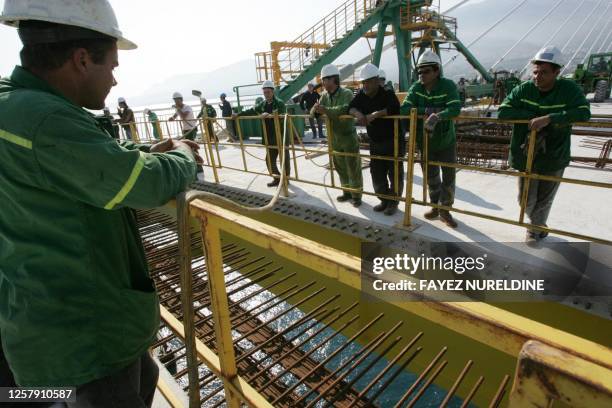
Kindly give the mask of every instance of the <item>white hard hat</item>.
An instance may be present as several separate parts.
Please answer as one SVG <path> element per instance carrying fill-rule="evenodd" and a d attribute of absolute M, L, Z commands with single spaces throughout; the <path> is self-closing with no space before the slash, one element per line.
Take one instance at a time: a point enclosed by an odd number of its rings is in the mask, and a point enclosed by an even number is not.
<path fill-rule="evenodd" d="M 274 89 L 275 87 L 273 82 L 269 80 L 267 80 L 262 83 L 262 89 L 266 88 L 270 88 Z"/>
<path fill-rule="evenodd" d="M 20 21 L 31 20 L 74 26 L 87 29 L 104 34 L 117 39 L 117 48 L 124 50 L 128 50 L 137 48 L 136 44 L 124 38 L 122 33 L 119 29 L 115 13 L 107 0 L 5 0 L 0 22 L 9 26 L 18 27 Z"/>
<path fill-rule="evenodd" d="M 417 67 L 431 65 L 436 65 L 440 66 L 441 64 L 441 60 L 438 54 L 437 54 L 431 50 L 427 50 L 420 56 L 417 63 Z"/>
<path fill-rule="evenodd" d="M 369 79 L 374 78 L 379 76 L 379 68 L 374 65 L 370 63 L 367 63 L 362 69 L 360 73 L 360 81 L 364 81 Z"/>
<path fill-rule="evenodd" d="M 539 50 L 531 61 L 531 63 L 538 62 L 545 62 L 557 65 L 558 67 L 563 65 L 561 60 L 562 56 L 561 51 L 557 48 L 553 46 L 549 46 L 543 48 Z"/>
<path fill-rule="evenodd" d="M 336 66 L 332 64 L 324 65 L 321 71 L 321 78 L 324 78 L 334 76 L 338 76 L 341 74 Z"/>
<path fill-rule="evenodd" d="M 174 92 L 172 96 L 172 99 L 178 99 L 178 98 L 182 99 L 183 97 L 181 93 L 179 92 Z"/>
<path fill-rule="evenodd" d="M 118 98 L 118 103 L 124 103 L 126 102 L 125 98 L 121 97 Z"/>
<path fill-rule="evenodd" d="M 380 69 L 379 70 L 378 75 L 380 79 L 386 79 L 386 74 L 384 70 Z"/>
<path fill-rule="evenodd" d="M 144 111 L 145 114 L 148 114 L 152 111 L 148 108 L 145 108 Z"/>

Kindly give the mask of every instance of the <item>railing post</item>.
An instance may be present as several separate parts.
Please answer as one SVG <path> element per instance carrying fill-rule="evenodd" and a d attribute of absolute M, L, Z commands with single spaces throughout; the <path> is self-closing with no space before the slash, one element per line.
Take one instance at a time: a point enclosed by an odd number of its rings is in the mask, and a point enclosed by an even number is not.
<path fill-rule="evenodd" d="M 408 157 L 406 181 L 406 196 L 404 218 L 403 225 L 407 227 L 411 226 L 411 213 L 414 170 L 414 156 L 416 143 L 417 125 L 417 108 L 412 108 L 410 114 L 410 124 L 408 148 Z"/>
<path fill-rule="evenodd" d="M 189 205 L 186 192 L 182 192 L 177 197 L 177 214 L 179 254 L 181 297 L 181 303 L 183 315 L 183 319 L 187 366 L 188 368 L 188 386 L 189 404 L 190 408 L 200 407 L 199 377 L 197 355 L 195 343 L 194 307 L 192 301 L 193 285 L 193 281 L 191 265 L 191 235 L 189 217 Z"/>
<path fill-rule="evenodd" d="M 393 160 L 394 168 L 394 181 L 393 179 L 394 185 L 394 196 L 399 198 L 399 165 L 398 161 L 399 157 L 399 138 L 398 131 L 399 123 L 397 118 L 393 119 L 394 123 L 394 162 Z M 403 167 L 403 162 L 402 165 Z"/>
<path fill-rule="evenodd" d="M 290 169 L 290 163 L 287 163 L 285 159 L 285 153 L 287 148 L 286 144 L 287 142 L 285 138 L 287 136 L 281 130 L 278 112 L 274 112 L 274 122 L 276 137 L 277 151 L 279 152 L 278 157 L 279 162 L 283 164 L 280 169 L 281 174 L 280 176 L 283 181 L 282 190 L 282 194 L 285 198 L 289 196 L 288 187 L 288 175 L 283 178 L 282 175 L 286 173 L 286 169 Z"/>
<path fill-rule="evenodd" d="M 299 178 L 297 160 L 294 141 L 294 131 L 296 136 L 298 134 L 297 130 L 294 125 L 293 119 L 292 117 L 288 117 L 289 122 L 290 126 L 290 139 L 292 155 L 294 168 L 294 177 L 298 182 Z"/>
<path fill-rule="evenodd" d="M 200 125 L 204 128 L 205 142 L 206 148 L 208 150 L 210 163 L 212 168 L 215 181 L 218 185 L 219 181 L 213 150 L 211 144 L 209 131 L 208 126 L 208 117 L 204 111 L 204 118 L 200 120 Z"/>
<path fill-rule="evenodd" d="M 234 125 L 236 133 L 238 134 L 241 152 L 244 169 L 245 172 L 248 172 L 246 158 L 245 153 L 245 149 L 242 131 L 240 124 L 240 118 L 238 115 L 234 121 Z"/>
<path fill-rule="evenodd" d="M 423 193 L 423 204 L 427 206 L 428 196 L 427 198 L 428 186 L 428 144 L 429 136 L 430 132 L 425 128 L 425 124 L 423 122 L 423 134 L 422 138 L 421 159 L 422 166 L 423 172 L 423 187 L 422 185 Z"/>
<path fill-rule="evenodd" d="M 524 217 L 528 200 L 529 191 L 533 161 L 535 145 L 537 134 L 536 130 L 534 128 L 529 134 L 527 159 L 525 169 L 525 176 L 523 180 L 523 186 L 521 198 L 520 207 L 519 223 L 524 223 Z"/>
<path fill-rule="evenodd" d="M 213 316 L 216 342 L 225 394 L 226 402 L 230 408 L 240 408 L 240 401 L 230 388 L 229 383 L 237 374 L 237 369 L 232 336 L 230 314 L 223 265 L 220 231 L 218 227 L 211 223 L 208 218 L 201 218 L 202 226 L 202 241 L 204 245 L 208 279 L 208 285 L 211 302 L 211 311 Z"/>
<path fill-rule="evenodd" d="M 327 142 L 328 148 L 329 160 L 330 166 L 330 170 L 331 184 L 332 188 L 335 187 L 334 166 L 333 160 L 334 156 L 333 146 L 333 132 L 330 119 L 327 115 L 325 118 L 326 122 L 326 126 L 328 143 Z"/>

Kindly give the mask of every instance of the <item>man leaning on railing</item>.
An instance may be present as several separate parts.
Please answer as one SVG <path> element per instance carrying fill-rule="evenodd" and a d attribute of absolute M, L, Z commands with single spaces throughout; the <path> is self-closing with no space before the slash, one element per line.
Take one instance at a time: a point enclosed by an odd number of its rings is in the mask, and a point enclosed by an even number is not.
<path fill-rule="evenodd" d="M 401 106 L 401 114 L 408 114 L 411 108 L 416 108 L 419 115 L 426 115 L 425 121 L 418 120 L 416 141 L 423 158 L 427 150 L 427 161 L 437 161 L 447 163 L 456 163 L 457 159 L 456 146 L 456 137 L 454 125 L 451 119 L 460 115 L 461 103 L 457 87 L 453 81 L 441 77 L 441 61 L 438 55 L 432 51 L 428 50 L 422 54 L 417 64 L 419 79 L 410 89 Z M 431 203 L 451 207 L 454 201 L 456 168 L 433 165 L 427 165 L 427 182 Z M 444 223 L 452 228 L 457 228 L 457 224 L 448 210 L 434 208 L 424 214 L 425 218 L 432 220 L 440 217 Z M 427 130 L 427 149 L 424 149 L 424 135 Z M 425 172 L 424 158 L 421 163 Z"/>
<path fill-rule="evenodd" d="M 535 130 L 537 135 L 535 143 L 532 169 L 536 174 L 561 178 L 570 161 L 571 133 L 571 122 L 589 121 L 591 113 L 589 105 L 581 89 L 574 81 L 558 77 L 561 66 L 561 52 L 555 47 L 545 47 L 537 53 L 533 60 L 533 79 L 525 82 L 515 88 L 500 106 L 498 118 L 503 119 L 530 119 L 529 124 L 515 124 L 512 135 L 509 162 L 512 167 L 520 171 L 525 171 L 527 164 L 527 157 L 529 142 L 529 130 Z M 525 211 L 533 225 L 545 226 L 560 182 L 532 179 L 530 182 Z M 545 238 L 549 233 L 532 230 L 527 231 L 526 242 L 532 242 Z M 519 202 L 520 204 L 525 180 L 522 176 L 519 180 Z"/>

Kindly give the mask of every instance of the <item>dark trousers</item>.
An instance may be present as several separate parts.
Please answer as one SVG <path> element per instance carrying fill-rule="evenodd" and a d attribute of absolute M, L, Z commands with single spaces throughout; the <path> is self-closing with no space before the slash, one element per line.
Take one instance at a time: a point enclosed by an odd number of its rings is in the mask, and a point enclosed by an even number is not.
<path fill-rule="evenodd" d="M 130 126 L 128 125 L 126 126 L 122 126 L 125 132 L 125 133 L 127 140 L 132 140 L 132 131 Z"/>
<path fill-rule="evenodd" d="M 2 347 L 1 338 L 0 341 L 0 387 L 16 387 L 16 385 L 14 377 L 6 359 L 3 352 Z"/>
<path fill-rule="evenodd" d="M 182 136 L 184 139 L 193 140 L 191 141 L 195 140 L 197 133 L 197 126 L 188 131 L 184 131 Z"/>
<path fill-rule="evenodd" d="M 147 351 L 137 360 L 125 368 L 111 375 L 77 387 L 76 402 L 67 404 L 67 408 L 105 408 L 109 407 L 120 408 L 147 408 L 151 407 L 158 379 L 159 370 L 157 365 Z"/>
<path fill-rule="evenodd" d="M 404 165 L 402 161 L 398 161 L 397 165 L 397 174 L 395 170 L 396 169 L 395 160 L 371 159 L 370 166 L 370 172 L 375 193 L 385 195 L 402 197 L 404 182 Z M 370 155 L 394 157 L 393 147 L 388 147 L 381 149 L 377 148 L 372 141 L 371 144 Z M 399 150 L 398 154 L 399 158 L 403 158 L 405 154 L 405 142 L 401 141 L 399 144 Z M 389 204 L 398 205 L 398 200 L 385 199 L 380 198 L 382 202 L 385 202 Z M 395 181 L 397 175 L 397 185 Z"/>
<path fill-rule="evenodd" d="M 269 144 L 266 149 L 266 161 L 268 168 L 269 172 L 274 175 L 280 175 L 279 168 L 277 164 L 277 160 L 279 157 L 279 150 L 276 144 Z M 285 173 L 288 177 L 290 174 L 290 157 L 289 152 L 286 148 L 284 157 Z"/>
<path fill-rule="evenodd" d="M 456 169 L 453 167 L 445 167 L 428 165 L 427 180 L 429 195 L 431 203 L 447 206 L 451 206 L 454 202 Z M 435 161 L 451 163 L 456 163 L 456 144 L 443 150 L 434 152 L 428 151 L 428 161 Z M 424 169 L 424 163 L 421 162 L 422 169 Z M 442 177 L 439 176 L 441 172 Z"/>
<path fill-rule="evenodd" d="M 560 183 L 551 181 L 531 179 L 529 185 L 528 196 L 525 211 L 533 225 L 545 226 L 556 194 Z M 557 177 L 563 177 L 564 169 L 547 172 L 539 172 L 538 174 Z M 519 178 L 519 188 L 518 201 L 520 205 L 524 183 L 524 177 Z"/>
<path fill-rule="evenodd" d="M 315 118 L 311 117 L 308 118 L 310 127 L 313 133 L 313 138 L 317 138 L 317 129 L 318 127 L 318 131 L 319 137 L 323 138 L 324 137 L 323 132 L 323 121 L 321 116 L 316 116 Z M 315 128 L 315 119 L 317 123 L 317 128 Z"/>

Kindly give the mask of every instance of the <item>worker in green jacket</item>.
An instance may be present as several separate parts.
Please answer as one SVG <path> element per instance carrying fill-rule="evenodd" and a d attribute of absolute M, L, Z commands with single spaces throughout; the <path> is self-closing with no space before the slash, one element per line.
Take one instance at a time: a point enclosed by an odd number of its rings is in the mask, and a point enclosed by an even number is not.
<path fill-rule="evenodd" d="M 498 115 L 499 119 L 530 120 L 529 124 L 515 124 L 511 141 L 509 163 L 511 167 L 524 172 L 527 162 L 528 136 L 531 130 L 537 130 L 532 171 L 537 174 L 561 178 L 570 161 L 571 134 L 572 122 L 589 121 L 591 113 L 589 105 L 580 87 L 572 80 L 559 78 L 562 57 L 560 51 L 555 47 L 545 47 L 536 54 L 532 61 L 532 80 L 524 82 L 513 89 L 500 106 Z M 533 225 L 545 226 L 560 182 L 531 179 L 529 185 L 528 198 L 525 211 Z M 533 242 L 544 238 L 549 234 L 531 229 L 527 231 L 526 242 Z M 520 204 L 524 182 L 522 176 L 519 180 L 519 190 L 518 199 Z"/>
<path fill-rule="evenodd" d="M 201 109 L 197 117 L 198 119 L 206 117 L 209 118 L 217 118 L 217 113 L 213 106 L 208 104 L 206 99 L 202 97 L 201 99 Z M 218 142 L 218 138 L 214 131 L 213 122 L 210 120 L 205 122 L 209 133 L 209 136 Z M 202 128 L 203 138 L 204 136 L 205 130 Z"/>
<path fill-rule="evenodd" d="M 425 115 L 425 120 L 418 119 L 416 140 L 417 146 L 423 153 L 423 142 L 424 134 L 428 135 L 427 144 L 428 160 L 451 163 L 457 163 L 455 126 L 451 119 L 460 115 L 461 103 L 456 83 L 441 76 L 441 61 L 439 55 L 429 50 L 420 55 L 417 65 L 419 80 L 412 85 L 400 108 L 402 114 L 408 114 L 412 108 L 416 108 L 418 115 Z M 455 188 L 455 177 L 456 171 L 454 167 L 449 167 L 428 165 L 428 189 L 431 203 L 450 207 L 454 204 Z M 451 228 L 456 228 L 457 224 L 448 210 L 440 210 L 434 207 L 423 215 L 430 220 L 440 217 L 443 222 Z"/>
<path fill-rule="evenodd" d="M 310 114 L 314 115 L 315 113 L 327 115 L 328 123 L 331 127 L 332 143 L 332 148 L 334 152 L 333 161 L 334 167 L 339 174 L 341 186 L 359 191 L 346 192 L 336 198 L 339 202 L 352 201 L 353 206 L 358 207 L 362 204 L 361 195 L 363 184 L 361 158 L 357 156 L 350 156 L 338 155 L 334 153 L 344 153 L 359 154 L 359 142 L 354 123 L 354 119 L 339 119 L 343 115 L 348 115 L 349 106 L 354 94 L 348 89 L 340 87 L 340 74 L 338 68 L 334 65 L 330 64 L 323 67 L 321 73 L 322 82 L 325 90 L 320 99 L 312 108 Z"/>
<path fill-rule="evenodd" d="M 150 407 L 156 387 L 158 370 L 148 351 L 159 329 L 159 302 L 148 268 L 133 208 L 152 208 L 163 204 L 187 187 L 194 178 L 198 157 L 191 143 L 169 140 L 149 148 L 128 142 L 118 144 L 85 109 L 100 110 L 114 82 L 113 70 L 118 64 L 118 49 L 132 49 L 137 47 L 121 35 L 112 9 L 106 0 L 88 2 L 88 7 L 77 7 L 64 0 L 5 0 L 0 22 L 17 26 L 22 43 L 21 66 L 16 67 L 10 77 L 0 80 L 0 198 L 3 205 L 0 214 L 0 335 L 2 348 L 18 386 L 46 387 L 75 386 L 78 407 Z"/>
<path fill-rule="evenodd" d="M 152 128 L 154 138 L 157 140 L 161 140 L 161 131 L 158 117 L 156 113 L 150 109 L 146 108 L 144 112 L 147 116 Z"/>
<path fill-rule="evenodd" d="M 262 140 L 266 147 L 266 161 L 270 174 L 274 177 L 272 181 L 266 184 L 270 187 L 278 186 L 280 182 L 280 172 L 276 162 L 279 155 L 279 150 L 277 143 L 277 137 L 283 136 L 277 134 L 273 116 L 277 114 L 281 116 L 279 122 L 280 132 L 283 133 L 283 117 L 286 112 L 286 107 L 283 101 L 276 97 L 274 93 L 274 83 L 268 80 L 263 82 L 262 89 L 264 95 L 264 99 L 257 102 L 253 108 L 242 111 L 241 113 L 231 115 L 234 119 L 239 116 L 255 116 L 260 115 L 264 120 L 267 138 Z M 289 151 L 286 147 L 284 154 L 284 163 L 285 173 L 288 179 L 290 174 Z M 289 147 L 289 137 L 286 137 L 284 146 Z M 291 134 L 288 129 L 287 135 Z"/>

